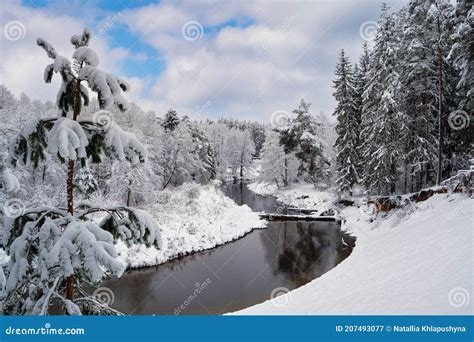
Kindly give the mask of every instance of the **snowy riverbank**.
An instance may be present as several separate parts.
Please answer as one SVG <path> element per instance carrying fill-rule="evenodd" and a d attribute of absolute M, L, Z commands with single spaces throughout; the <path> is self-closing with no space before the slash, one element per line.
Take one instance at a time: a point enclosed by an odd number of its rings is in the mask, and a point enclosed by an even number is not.
<path fill-rule="evenodd" d="M 271 300 L 235 313 L 243 315 L 281 315 L 374 314 L 391 315 L 428 314 L 465 315 L 473 313 L 473 305 L 471 295 L 473 291 L 473 215 L 474 201 L 460 194 L 450 195 L 436 195 L 424 202 L 390 212 L 384 217 L 378 217 L 370 224 L 368 215 L 354 207 L 348 207 L 340 213 L 346 220 L 345 229 L 353 232 L 357 239 L 356 246 L 351 255 L 334 269 L 304 286 L 288 293 L 285 298 L 279 298 L 278 305 L 273 305 Z"/>
<path fill-rule="evenodd" d="M 272 196 L 276 197 L 278 201 L 288 206 L 303 209 L 317 209 L 320 214 L 329 209 L 333 208 L 333 204 L 336 199 L 336 195 L 330 192 L 323 191 L 319 191 L 311 184 L 304 183 L 292 185 L 292 188 L 282 189 L 278 189 L 276 185 L 263 182 L 258 182 L 254 183 L 248 184 L 248 188 L 252 191 L 260 195 L 267 196 Z"/>
<path fill-rule="evenodd" d="M 144 208 L 153 215 L 160 225 L 163 241 L 163 246 L 161 250 L 139 246 L 129 248 L 123 243 L 119 243 L 117 247 L 120 259 L 126 263 L 127 267 L 139 267 L 157 265 L 165 262 L 176 256 L 207 249 L 226 243 L 241 237 L 255 228 L 264 228 L 267 223 L 259 218 L 258 213 L 254 212 L 247 206 L 239 206 L 229 198 L 214 184 L 203 186 L 188 183 L 174 189 L 161 192 L 157 204 Z"/>

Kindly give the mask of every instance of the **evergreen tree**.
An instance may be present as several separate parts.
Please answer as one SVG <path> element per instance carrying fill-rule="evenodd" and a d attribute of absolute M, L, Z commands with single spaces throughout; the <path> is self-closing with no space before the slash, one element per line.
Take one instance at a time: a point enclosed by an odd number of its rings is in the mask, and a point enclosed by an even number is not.
<path fill-rule="evenodd" d="M 354 86 L 354 80 L 353 71 L 349 61 L 342 49 L 335 72 L 336 78 L 334 82 L 335 93 L 333 94 L 337 102 L 337 106 L 334 113 L 338 122 L 336 128 L 337 138 L 335 146 L 337 151 L 337 175 L 336 184 L 339 192 L 348 192 L 352 196 L 352 187 L 359 182 L 359 163 L 358 153 L 360 126 L 360 113 L 357 109 L 357 105 L 355 101 L 356 95 L 356 90 Z M 358 73 L 357 67 L 354 71 Z"/>
<path fill-rule="evenodd" d="M 359 119 L 358 125 L 359 129 L 358 136 L 357 154 L 358 158 L 358 165 L 355 165 L 359 179 L 359 182 L 363 181 L 365 162 L 363 159 L 362 147 L 364 144 L 364 136 L 360 133 L 364 131 L 363 123 L 367 122 L 362 119 L 365 114 L 364 107 L 366 104 L 364 100 L 364 93 L 366 92 L 369 81 L 370 55 L 367 42 L 363 42 L 363 51 L 359 59 L 358 63 L 355 63 L 354 70 L 354 95 L 355 115 L 357 119 Z"/>
<path fill-rule="evenodd" d="M 79 190 L 80 193 L 84 194 L 89 195 L 98 190 L 99 186 L 97 181 L 93 175 L 92 171 L 87 167 L 85 167 L 78 170 L 74 177 L 74 182 L 75 188 Z"/>
<path fill-rule="evenodd" d="M 400 43 L 400 48 L 404 53 L 400 54 L 400 82 L 404 91 L 400 91 L 400 109 L 407 117 L 408 134 L 404 146 L 404 191 L 414 191 L 430 181 L 431 168 L 436 157 L 436 152 L 434 134 L 437 94 L 435 56 L 433 52 L 433 46 L 436 40 L 433 28 L 433 22 L 427 14 L 431 7 L 430 2 L 413 0 L 408 4 L 407 8 L 397 13 L 397 20 L 403 24 L 403 33 Z"/>
<path fill-rule="evenodd" d="M 284 148 L 286 155 L 294 152 L 300 163 L 298 175 L 304 180 L 308 180 L 315 185 L 319 181 L 325 181 L 329 176 L 329 169 L 330 165 L 327 157 L 324 152 L 325 147 L 321 137 L 321 128 L 312 115 L 309 110 L 311 104 L 306 102 L 302 99 L 298 108 L 293 111 L 294 117 L 288 120 L 288 126 L 280 131 L 280 142 Z"/>
<path fill-rule="evenodd" d="M 448 58 L 453 62 L 454 66 L 459 73 L 459 80 L 456 86 L 456 92 L 459 99 L 458 109 L 466 111 L 468 113 L 472 113 L 474 109 L 474 47 L 474 13 L 472 1 L 466 0 L 462 0 L 457 2 L 453 20 L 454 24 L 452 39 L 453 43 Z"/>
<path fill-rule="evenodd" d="M 362 155 L 365 167 L 364 182 L 367 188 L 379 192 L 395 192 L 398 173 L 398 167 L 403 154 L 403 142 L 406 138 L 406 124 L 407 120 L 400 111 L 399 104 L 399 91 L 401 87 L 397 67 L 399 56 L 398 26 L 394 18 L 388 11 L 388 7 L 383 3 L 381 17 L 370 62 L 369 81 L 363 97 L 364 102 L 362 122 L 363 130 L 361 134 L 363 138 Z"/>
<path fill-rule="evenodd" d="M 89 161 L 99 162 L 104 152 L 119 159 L 137 163 L 146 159 L 146 151 L 134 136 L 108 121 L 104 121 L 105 109 L 114 105 L 124 111 L 129 105 L 120 93 L 128 88 L 125 82 L 97 68 L 99 59 L 95 51 L 89 48 L 90 33 L 86 28 L 83 34 L 71 37 L 71 42 L 75 48 L 72 63 L 66 58 L 58 54 L 51 44 L 40 38 L 36 41 L 54 62 L 45 68 L 45 81 L 49 83 L 54 73 L 59 73 L 63 81 L 56 102 L 63 116 L 43 119 L 34 119 L 24 125 L 11 147 L 9 158 L 14 165 L 22 163 L 38 167 L 48 152 L 67 165 L 67 209 L 48 207 L 27 208 L 19 215 L 5 215 L 4 222 L 3 243 L 10 258 L 5 290 L 1 295 L 4 299 L 3 312 L 7 314 L 47 314 L 51 301 L 58 301 L 68 314 L 114 312 L 87 295 L 80 288 L 82 284 L 98 283 L 106 274 L 121 275 L 125 266 L 118 260 L 114 243 L 118 238 L 129 244 L 139 243 L 159 247 L 161 243 L 159 227 L 149 214 L 140 210 L 127 207 L 91 207 L 85 204 L 74 207 L 73 184 L 76 160 L 83 166 Z M 83 82 L 97 94 L 101 111 L 94 121 L 77 120 L 81 113 L 82 106 L 88 106 L 88 91 Z M 105 218 L 100 224 L 90 216 L 100 214 Z"/>
<path fill-rule="evenodd" d="M 455 99 L 450 110 L 451 112 L 446 112 L 448 123 L 447 128 L 446 144 L 445 148 L 449 164 L 448 168 L 452 176 L 458 169 L 467 169 L 470 165 L 469 160 L 472 156 L 472 147 L 474 143 L 474 132 L 472 129 L 472 114 L 474 110 L 474 96 L 473 92 L 474 86 L 474 13 L 472 1 L 463 0 L 458 2 L 451 18 L 452 23 L 451 40 L 448 44 L 450 50 L 445 64 L 452 65 L 455 77 L 451 76 L 451 85 L 453 94 L 445 96 L 448 99 Z"/>
<path fill-rule="evenodd" d="M 180 121 L 178 117 L 178 115 L 176 111 L 172 109 L 169 109 L 165 116 L 162 126 L 166 131 L 171 132 L 169 131 L 174 131 L 178 125 Z"/>

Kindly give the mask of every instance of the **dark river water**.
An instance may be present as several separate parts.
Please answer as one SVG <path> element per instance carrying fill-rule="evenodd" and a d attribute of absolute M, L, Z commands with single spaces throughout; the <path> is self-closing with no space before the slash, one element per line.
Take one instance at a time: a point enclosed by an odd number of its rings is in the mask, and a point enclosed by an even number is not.
<path fill-rule="evenodd" d="M 138 315 L 217 315 L 242 309 L 267 300 L 274 294 L 280 293 L 299 287 L 320 276 L 334 267 L 351 253 L 352 248 L 345 245 L 344 241 L 352 245 L 354 239 L 342 232 L 337 222 L 271 222 L 266 229 L 255 230 L 240 239 L 212 249 L 200 252 L 156 266 L 127 271 L 120 279 L 109 279 L 102 284 L 114 293 L 114 301 L 111 306 L 125 314 Z M 275 199 L 258 196 L 248 190 L 245 184 L 224 184 L 224 191 L 239 204 L 247 204 L 255 211 L 273 212 L 279 204 Z"/>

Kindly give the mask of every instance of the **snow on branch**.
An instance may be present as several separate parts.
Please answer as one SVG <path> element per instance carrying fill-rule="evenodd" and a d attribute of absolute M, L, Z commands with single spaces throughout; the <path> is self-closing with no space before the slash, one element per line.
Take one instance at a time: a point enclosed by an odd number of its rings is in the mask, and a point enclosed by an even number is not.
<path fill-rule="evenodd" d="M 122 161 L 127 160 L 134 164 L 140 162 L 144 162 L 147 156 L 147 151 L 144 146 L 140 143 L 134 134 L 125 131 L 117 125 L 114 124 L 109 127 L 105 133 L 105 145 L 112 153 L 116 155 L 118 159 Z"/>
<path fill-rule="evenodd" d="M 47 145 L 46 138 L 47 140 L 47 122 L 36 119 L 32 119 L 24 126 L 23 126 L 18 135 L 13 141 L 10 146 L 10 155 L 11 161 L 15 166 L 20 159 L 25 165 L 32 163 L 36 167 L 40 161 L 44 159 L 44 149 Z"/>
<path fill-rule="evenodd" d="M 81 46 L 76 49 L 73 55 L 73 58 L 77 60 L 80 63 L 84 63 L 90 66 L 94 67 L 98 66 L 99 62 L 99 58 L 97 54 L 94 50 L 90 48 L 85 46 Z"/>
<path fill-rule="evenodd" d="M 61 266 L 64 278 L 75 273 L 75 267 L 86 273 L 87 278 L 94 282 L 100 281 L 104 274 L 104 269 L 107 269 L 115 275 L 120 276 L 123 272 L 125 268 L 124 264 L 118 261 L 112 235 L 108 232 L 100 228 L 93 222 L 74 221 L 69 224 L 46 256 L 46 260 L 49 267 L 53 267 L 57 265 Z"/>
<path fill-rule="evenodd" d="M 44 49 L 49 57 L 55 61 L 51 64 L 47 65 L 44 71 L 44 81 L 50 84 L 54 73 L 60 73 L 63 81 L 58 92 L 57 99 L 57 104 L 59 108 L 63 110 L 64 117 L 70 109 L 74 107 L 75 98 L 74 94 L 77 88 L 77 82 L 86 81 L 91 89 L 97 93 L 100 107 L 102 109 L 114 104 L 122 111 L 127 111 L 131 107 L 122 95 L 122 91 L 129 91 L 129 86 L 125 81 L 97 68 L 99 64 L 99 58 L 97 54 L 93 49 L 88 47 L 91 34 L 88 29 L 84 29 L 84 32 L 80 35 L 75 35 L 71 38 L 71 42 L 76 49 L 73 54 L 74 63 L 73 68 L 70 61 L 66 58 L 58 54 L 51 44 L 41 38 L 37 38 L 37 44 Z M 84 105 L 88 106 L 89 98 L 86 88 L 81 86 L 81 95 L 84 101 Z"/>
<path fill-rule="evenodd" d="M 37 38 L 37 44 L 45 50 L 47 54 L 47 56 L 54 60 L 53 64 L 48 65 L 45 70 L 45 82 L 50 83 L 52 75 L 52 71 L 61 73 L 64 81 L 70 80 L 71 65 L 70 61 L 66 58 L 58 54 L 51 44 L 42 38 Z"/>
<path fill-rule="evenodd" d="M 62 83 L 57 95 L 57 106 L 62 109 L 64 114 L 73 106 L 74 97 L 71 94 L 72 89 L 74 89 L 75 79 L 72 73 L 71 64 L 68 59 L 58 54 L 51 44 L 41 38 L 37 38 L 37 44 L 44 49 L 49 57 L 55 61 L 51 64 L 47 65 L 44 71 L 44 79 L 46 83 L 51 83 L 53 73 L 59 73 L 62 78 Z"/>
<path fill-rule="evenodd" d="M 89 29 L 86 28 L 82 31 L 84 32 L 80 35 L 74 35 L 72 36 L 70 41 L 73 46 L 77 49 L 84 46 L 88 46 L 91 36 L 91 33 Z"/>
<path fill-rule="evenodd" d="M 8 153 L 2 152 L 4 153 L 0 153 L 0 176 L 2 187 L 5 192 L 10 192 L 17 191 L 20 189 L 20 185 L 18 180 L 16 176 L 12 173 L 11 169 L 8 166 Z"/>
<path fill-rule="evenodd" d="M 85 215 L 94 212 L 109 212 L 121 218 L 127 217 L 131 223 L 130 227 L 131 239 L 135 242 L 145 241 L 156 246 L 160 246 L 161 238 L 157 224 L 150 216 L 145 213 L 127 208 L 114 208 L 109 210 L 98 208 L 88 208 L 86 212 L 78 210 L 75 216 L 71 215 L 67 212 L 59 209 L 42 207 L 28 210 L 21 216 L 6 222 L 6 231 L 3 237 L 5 245 L 10 256 L 8 277 L 5 281 L 0 273 L 0 287 L 5 288 L 6 300 L 3 308 L 6 313 L 34 313 L 44 312 L 51 298 L 59 296 L 56 291 L 58 284 L 62 284 L 68 276 L 80 274 L 86 282 L 94 283 L 99 281 L 107 274 L 113 274 L 120 277 L 126 267 L 117 257 L 113 234 L 93 221 L 85 219 Z M 18 298 L 26 295 L 31 297 L 33 292 L 36 297 L 35 306 L 19 300 Z M 79 313 L 81 310 L 72 310 L 71 312 Z"/>
<path fill-rule="evenodd" d="M 85 217 L 96 212 L 105 212 L 109 215 L 105 216 L 100 224 L 101 228 L 111 233 L 117 241 L 118 238 L 123 241 L 129 246 L 136 244 L 144 244 L 149 247 L 152 246 L 158 249 L 162 248 L 162 239 L 159 225 L 155 219 L 147 212 L 139 209 L 128 207 L 118 207 L 114 208 L 90 208 L 83 213 L 80 217 Z"/>
<path fill-rule="evenodd" d="M 87 156 L 86 151 L 86 147 L 89 143 L 86 135 L 79 122 L 63 117 L 57 119 L 52 129 L 48 135 L 48 151 L 54 154 L 58 154 L 62 159 L 75 160 L 78 158 L 84 158 Z"/>
<path fill-rule="evenodd" d="M 46 52 L 48 57 L 54 59 L 57 57 L 57 53 L 51 44 L 45 40 L 41 38 L 38 38 L 37 41 L 37 45 L 38 45 L 43 48 Z"/>
<path fill-rule="evenodd" d="M 122 80 L 117 78 L 110 74 L 90 65 L 86 65 L 81 68 L 78 74 L 79 79 L 87 81 L 90 88 L 98 94 L 99 105 L 101 109 L 104 109 L 113 104 L 114 104 L 122 111 L 127 111 L 130 107 L 129 103 L 124 98 L 121 93 L 122 90 L 128 90 L 128 85 Z"/>

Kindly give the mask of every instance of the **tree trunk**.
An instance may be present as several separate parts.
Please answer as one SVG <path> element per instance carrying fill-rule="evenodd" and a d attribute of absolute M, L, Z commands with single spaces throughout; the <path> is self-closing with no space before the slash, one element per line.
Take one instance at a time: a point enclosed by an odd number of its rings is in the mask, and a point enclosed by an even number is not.
<path fill-rule="evenodd" d="M 443 61 L 441 47 L 441 32 L 440 19 L 438 14 L 437 21 L 437 29 L 439 37 L 437 51 L 438 49 L 438 95 L 439 99 L 438 108 L 439 113 L 438 114 L 438 159 L 437 182 L 438 185 L 442 182 L 442 158 L 443 136 L 443 115 L 442 111 L 443 109 L 442 105 L 443 101 Z"/>
<path fill-rule="evenodd" d="M 429 109 L 428 86 L 428 79 L 426 67 L 423 72 L 424 82 L 424 117 L 425 125 L 424 134 L 425 142 L 424 142 L 426 150 L 428 150 L 429 128 Z M 426 164 L 421 169 L 421 182 L 422 186 L 427 184 L 428 180 L 429 166 L 429 160 L 426 160 Z M 425 58 L 426 60 L 426 55 Z"/>
<path fill-rule="evenodd" d="M 404 167 L 404 193 L 407 193 L 408 191 L 408 176 L 409 178 L 408 171 L 408 166 L 406 161 L 405 160 Z"/>
<path fill-rule="evenodd" d="M 68 161 L 67 178 L 67 208 L 68 212 L 72 215 L 74 214 L 73 186 L 74 170 L 75 163 L 72 159 Z M 77 79 L 76 84 L 74 98 L 74 103 L 73 120 L 77 120 L 77 118 L 80 114 L 81 110 L 81 102 L 80 81 Z M 66 280 L 66 299 L 73 300 L 74 284 L 73 277 L 71 274 Z"/>
<path fill-rule="evenodd" d="M 43 183 L 45 181 L 47 166 L 46 168 L 46 164 L 43 165 L 42 179 Z"/>
<path fill-rule="evenodd" d="M 314 161 L 314 157 L 312 154 L 310 158 L 309 175 L 310 173 L 311 180 L 314 186 L 316 186 L 315 168 Z"/>
<path fill-rule="evenodd" d="M 127 197 L 126 204 L 128 208 L 130 205 L 131 194 L 131 190 L 129 188 L 127 191 Z"/>
<path fill-rule="evenodd" d="M 289 186 L 288 175 L 288 160 L 286 155 L 285 153 L 284 163 L 285 167 L 284 172 L 284 186 L 285 188 Z"/>

